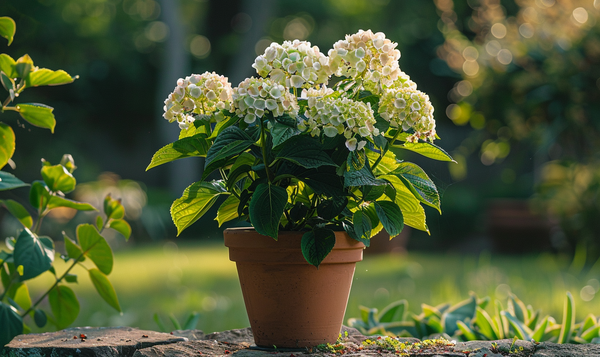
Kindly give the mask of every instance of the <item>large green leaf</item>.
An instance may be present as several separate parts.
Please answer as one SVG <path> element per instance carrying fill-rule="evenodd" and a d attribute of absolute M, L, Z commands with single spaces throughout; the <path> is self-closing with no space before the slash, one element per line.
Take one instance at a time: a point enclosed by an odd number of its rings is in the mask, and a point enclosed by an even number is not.
<path fill-rule="evenodd" d="M 165 146 L 157 151 L 153 156 L 151 162 L 146 169 L 146 171 L 154 167 L 183 158 L 194 157 L 202 157 L 206 156 L 209 149 L 210 143 L 207 138 L 207 134 L 196 134 L 196 135 L 178 140 Z"/>
<path fill-rule="evenodd" d="M 0 121 L 0 168 L 4 167 L 8 162 L 14 153 L 15 149 L 15 135 L 13 129 L 8 125 Z"/>
<path fill-rule="evenodd" d="M 329 229 L 321 228 L 316 228 L 304 234 L 301 241 L 301 249 L 304 257 L 308 263 L 317 267 L 318 268 L 320 264 L 332 250 L 336 241 L 335 236 L 335 232 Z"/>
<path fill-rule="evenodd" d="M 71 83 L 73 82 L 75 78 L 71 77 L 68 73 L 63 70 L 58 70 L 54 71 L 46 68 L 41 68 L 34 71 L 30 72 L 26 79 L 26 87 L 33 87 L 49 85 L 59 85 Z"/>
<path fill-rule="evenodd" d="M 398 205 L 393 202 L 389 201 L 375 201 L 374 204 L 375 210 L 380 221 L 383 226 L 390 236 L 392 238 L 400 234 L 404 226 L 404 221 L 402 213 Z"/>
<path fill-rule="evenodd" d="M 78 315 L 80 310 L 79 302 L 72 289 L 64 285 L 57 285 L 48 293 L 48 300 L 58 328 L 63 329 L 67 327 L 74 322 Z"/>
<path fill-rule="evenodd" d="M 379 161 L 377 167 L 375 167 L 373 171 L 375 175 L 388 174 L 393 171 L 397 168 L 399 164 L 395 154 L 391 151 L 386 152 L 383 158 L 379 159 L 380 158 L 380 154 L 374 151 L 368 150 L 366 154 L 370 164 L 372 168 L 374 164 L 378 159 Z"/>
<path fill-rule="evenodd" d="M 122 311 L 115 291 L 107 276 L 97 269 L 91 268 L 93 269 L 89 269 L 89 276 L 94 286 L 99 294 L 109 305 L 115 309 L 120 312 Z"/>
<path fill-rule="evenodd" d="M 215 140 L 215 141 L 208 151 L 206 157 L 203 178 L 207 177 L 210 173 L 224 164 L 228 159 L 240 154 L 251 146 L 254 142 L 251 137 L 239 128 L 234 126 L 224 129 L 222 132 Z"/>
<path fill-rule="evenodd" d="M 10 46 L 13 40 L 15 32 L 16 32 L 16 25 L 13 19 L 9 17 L 0 17 L 0 36 L 6 38 L 8 41 L 8 45 Z M 0 344 L 1 347 L 4 344 Z"/>
<path fill-rule="evenodd" d="M 249 207 L 249 212 L 251 223 L 258 233 L 277 239 L 278 235 L 279 223 L 288 199 L 287 191 L 284 188 L 267 183 L 260 183 L 257 187 L 252 196 Z"/>
<path fill-rule="evenodd" d="M 287 125 L 276 122 L 271 130 L 273 138 L 273 147 L 280 145 L 285 142 L 289 139 L 301 133 L 296 127 L 292 127 Z"/>
<path fill-rule="evenodd" d="M 557 343 L 561 344 L 565 343 L 569 343 L 571 338 L 571 334 L 574 328 L 575 322 L 575 306 L 572 294 L 569 292 L 567 292 L 564 304 L 563 315 L 563 320 L 562 325 Z"/>
<path fill-rule="evenodd" d="M 335 196 L 330 199 L 325 200 L 320 203 L 317 207 L 317 214 L 322 218 L 326 220 L 331 220 L 338 216 L 348 204 L 348 199 L 344 196 Z"/>
<path fill-rule="evenodd" d="M 11 306 L 0 301 L 0 347 L 5 345 L 9 343 L 13 338 L 23 332 L 23 323 L 22 319 L 14 307 Z"/>
<path fill-rule="evenodd" d="M 426 222 L 425 212 L 418 199 L 414 197 L 413 193 L 409 190 L 397 176 L 391 175 L 384 175 L 380 178 L 389 182 L 396 190 L 395 202 L 400 208 L 402 212 L 404 220 L 404 224 L 417 229 L 429 232 Z"/>
<path fill-rule="evenodd" d="M 185 229 L 202 217 L 212 206 L 217 200 L 220 195 L 227 194 L 223 181 L 214 181 L 210 183 L 206 182 L 196 182 L 185 189 L 182 196 L 174 201 L 170 210 L 173 221 L 177 228 L 178 235 Z"/>
<path fill-rule="evenodd" d="M 344 174 L 344 187 L 357 186 L 374 186 L 385 185 L 386 181 L 376 179 L 372 172 L 368 161 L 364 155 L 359 155 L 352 153 L 348 156 L 347 164 L 347 168 Z"/>
<path fill-rule="evenodd" d="M 43 211 L 45 210 L 50 200 L 52 195 L 51 195 L 47 186 L 43 181 L 34 181 L 31 186 L 29 197 L 30 202 L 33 207 L 38 210 Z"/>
<path fill-rule="evenodd" d="M 14 59 L 8 55 L 3 53 L 4 54 L 0 54 L 0 71 L 4 72 L 10 79 L 15 78 L 19 75 L 18 74 L 16 70 L 16 63 Z"/>
<path fill-rule="evenodd" d="M 492 319 L 486 311 L 479 307 L 476 307 L 476 318 L 475 322 L 479 328 L 479 332 L 483 335 L 489 340 L 499 340 L 499 333 Z"/>
<path fill-rule="evenodd" d="M 70 192 L 74 190 L 76 185 L 76 181 L 72 174 L 62 165 L 58 164 L 59 165 L 46 165 L 42 166 L 41 173 L 43 179 L 46 184 L 51 191 L 56 192 L 60 191 L 66 193 Z"/>
<path fill-rule="evenodd" d="M 27 186 L 29 185 L 25 183 L 17 178 L 13 175 L 7 172 L 1 171 L 0 172 L 0 191 L 9 190 L 21 187 Z"/>
<path fill-rule="evenodd" d="M 82 211 L 96 211 L 97 209 L 93 206 L 91 204 L 80 202 L 75 201 L 58 196 L 52 195 L 49 199 L 47 207 L 49 209 L 60 207 L 66 207 L 71 208 Z"/>
<path fill-rule="evenodd" d="M 22 78 L 26 78 L 30 72 L 34 67 L 34 65 L 33 61 L 29 55 L 25 54 L 16 60 L 16 63 L 15 68 L 19 77 Z"/>
<path fill-rule="evenodd" d="M 238 217 L 238 208 L 240 201 L 236 196 L 231 195 L 222 203 L 217 211 L 217 215 L 215 219 L 218 221 L 219 227 L 224 223 L 232 220 Z"/>
<path fill-rule="evenodd" d="M 354 227 L 354 231 L 357 237 L 364 239 L 371 239 L 372 224 L 370 219 L 366 213 L 362 209 L 358 209 L 353 215 L 352 222 Z"/>
<path fill-rule="evenodd" d="M 445 151 L 441 148 L 433 144 L 425 142 L 419 142 L 415 143 L 407 142 L 402 145 L 395 145 L 394 147 L 408 150 L 419 154 L 429 158 L 441 161 L 455 162 L 455 160 Z"/>
<path fill-rule="evenodd" d="M 398 166 L 392 173 L 402 178 L 405 184 L 413 193 L 415 197 L 425 204 L 437 209 L 441 214 L 440 199 L 436 186 L 424 171 L 424 170 L 414 163 L 406 162 L 401 162 Z"/>
<path fill-rule="evenodd" d="M 442 318 L 442 324 L 446 333 L 450 336 L 454 335 L 458 328 L 457 324 L 458 320 L 463 322 L 468 319 L 472 320 L 475 316 L 477 304 L 476 298 L 473 294 L 469 299 L 463 301 L 451 307 L 443 313 Z"/>
<path fill-rule="evenodd" d="M 105 239 L 101 236 L 93 225 L 89 224 L 80 224 L 77 228 L 77 237 L 82 250 L 86 257 L 90 258 L 98 268 L 101 271 L 107 275 L 111 273 L 113 266 L 113 254 L 111 249 Z"/>
<path fill-rule="evenodd" d="M 53 113 L 52 115 L 53 108 L 42 104 L 37 104 L 31 103 L 29 104 L 20 104 L 16 106 L 17 110 L 22 117 L 32 125 L 44 128 L 50 129 L 53 134 L 56 123 Z"/>
<path fill-rule="evenodd" d="M 31 279 L 39 275 L 48 270 L 52 267 L 52 263 L 54 259 L 54 251 L 45 246 L 41 240 L 33 233 L 29 229 L 24 228 L 17 238 L 13 255 L 14 259 L 14 263 L 16 267 L 23 266 L 23 273 L 20 277 L 20 281 Z"/>
<path fill-rule="evenodd" d="M 363 238 L 363 237 L 356 234 L 355 229 L 353 224 L 347 221 L 343 221 L 342 224 L 343 227 L 346 232 L 351 238 L 357 241 L 361 242 L 366 246 L 364 247 L 369 247 L 370 245 L 370 237 L 368 238 Z"/>
<path fill-rule="evenodd" d="M 531 339 L 532 332 L 524 323 L 507 311 L 501 311 L 501 315 L 505 317 L 515 333 L 515 334 L 519 339 L 524 340 L 530 341 Z"/>
<path fill-rule="evenodd" d="M 396 320 L 400 321 L 403 320 L 404 314 L 408 309 L 408 304 L 407 300 L 403 299 L 392 303 L 385 307 L 378 315 L 378 319 L 380 323 L 387 323 L 392 322 Z"/>
<path fill-rule="evenodd" d="M 126 240 L 128 240 L 130 236 L 132 231 L 131 227 L 128 222 L 123 219 L 119 219 L 115 220 L 110 220 L 109 226 L 110 228 L 115 230 L 120 233 L 124 236 Z"/>
<path fill-rule="evenodd" d="M 0 200 L 0 205 L 3 205 L 14 217 L 18 219 L 21 224 L 26 227 L 30 229 L 33 224 L 33 220 L 31 216 L 27 210 L 19 203 L 10 199 L 5 200 Z"/>
<path fill-rule="evenodd" d="M 27 310 L 31 307 L 32 303 L 27 284 L 20 282 L 11 286 L 8 292 L 8 296 L 11 297 L 14 302 L 23 310 Z"/>
<path fill-rule="evenodd" d="M 322 166 L 337 166 L 333 161 L 322 149 L 320 142 L 316 139 L 303 136 L 298 136 L 288 140 L 282 144 L 280 152 L 276 155 L 276 159 L 287 160 L 308 169 L 313 168 L 318 168 Z"/>

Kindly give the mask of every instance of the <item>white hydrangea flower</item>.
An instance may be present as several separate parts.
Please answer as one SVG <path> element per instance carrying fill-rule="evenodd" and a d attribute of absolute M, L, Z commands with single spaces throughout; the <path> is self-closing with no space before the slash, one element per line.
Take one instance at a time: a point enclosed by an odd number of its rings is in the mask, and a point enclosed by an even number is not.
<path fill-rule="evenodd" d="M 379 103 L 379 113 L 381 117 L 390 122 L 390 125 L 395 128 L 401 128 L 404 132 L 410 129 L 414 129 L 414 134 L 407 139 L 410 142 L 415 142 L 419 139 L 433 141 L 436 134 L 435 128 L 436 124 L 433 115 L 434 109 L 430 101 L 429 96 L 424 93 L 413 88 L 404 88 L 392 88 L 384 90 Z"/>
<path fill-rule="evenodd" d="M 398 78 L 388 85 L 382 85 L 381 83 L 377 83 L 370 81 L 364 81 L 363 85 L 365 89 L 375 94 L 380 94 L 387 89 L 394 88 L 403 88 L 407 89 L 416 90 L 418 85 L 413 81 L 410 78 L 404 71 L 400 71 Z"/>
<path fill-rule="evenodd" d="M 346 35 L 345 40 L 341 40 L 335 43 L 332 49 L 328 51 L 329 60 L 329 64 L 335 75 L 348 77 L 356 79 L 363 79 L 365 82 L 365 87 L 372 87 L 372 90 L 375 94 L 380 92 L 379 86 L 391 86 L 393 82 L 397 80 L 401 73 L 398 62 L 400 55 L 400 51 L 396 49 L 397 43 L 391 41 L 385 38 L 385 34 L 381 32 L 374 33 L 370 30 L 365 31 L 359 30 L 356 34 L 350 35 Z"/>
<path fill-rule="evenodd" d="M 267 112 L 272 113 L 274 117 L 278 117 L 287 114 L 293 117 L 297 115 L 299 108 L 296 98 L 282 85 L 268 78 L 257 78 L 251 77 L 240 83 L 238 87 L 234 88 L 232 98 L 233 99 L 232 110 L 247 123 L 253 123 L 257 117 L 260 118 Z"/>
<path fill-rule="evenodd" d="M 256 69 L 258 74 L 262 77 L 269 77 L 276 82 L 289 88 L 308 88 L 320 84 L 326 84 L 331 74 L 328 57 L 321 53 L 317 46 L 311 46 L 311 42 L 295 40 L 293 41 L 284 41 L 283 44 L 273 43 L 265 50 L 264 54 L 257 57 L 252 67 Z"/>
<path fill-rule="evenodd" d="M 190 124 L 195 121 L 196 115 L 209 116 L 214 114 L 217 121 L 224 118 L 220 110 L 230 110 L 232 97 L 232 88 L 227 78 L 215 73 L 206 72 L 202 74 L 193 74 L 185 78 L 178 79 L 177 85 L 164 102 L 164 112 L 163 117 L 170 122 L 177 121 L 182 129 L 188 128 Z"/>
<path fill-rule="evenodd" d="M 318 89 L 312 92 L 309 90 L 307 94 L 308 98 L 308 106 L 304 114 L 307 120 L 300 120 L 298 127 L 301 131 L 309 132 L 313 136 L 320 136 L 322 132 L 326 137 L 334 137 L 338 135 L 343 135 L 346 139 L 346 147 L 351 151 L 362 149 L 367 144 L 366 140 L 360 140 L 374 137 L 381 134 L 378 129 L 374 127 L 376 122 L 370 104 L 357 101 L 347 98 L 332 98 L 312 96 L 310 95 L 318 93 Z M 327 92 L 327 90 L 321 90 Z"/>

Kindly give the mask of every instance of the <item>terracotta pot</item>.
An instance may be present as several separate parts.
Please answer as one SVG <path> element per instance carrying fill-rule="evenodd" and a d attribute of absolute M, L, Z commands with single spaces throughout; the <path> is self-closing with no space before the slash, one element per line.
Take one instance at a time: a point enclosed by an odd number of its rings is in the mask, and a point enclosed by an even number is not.
<path fill-rule="evenodd" d="M 355 268 L 355 263 L 362 260 L 364 245 L 352 239 L 344 232 L 336 232 L 336 243 L 332 251 L 321 264 L 318 269 L 305 261 L 300 248 L 302 232 L 280 232 L 277 241 L 247 228 L 233 228 L 224 231 L 225 244 L 229 249 L 230 260 L 235 261 L 248 316 L 253 333 L 256 345 L 262 347 L 295 348 L 311 347 L 324 343 L 334 343 L 340 332 Z"/>

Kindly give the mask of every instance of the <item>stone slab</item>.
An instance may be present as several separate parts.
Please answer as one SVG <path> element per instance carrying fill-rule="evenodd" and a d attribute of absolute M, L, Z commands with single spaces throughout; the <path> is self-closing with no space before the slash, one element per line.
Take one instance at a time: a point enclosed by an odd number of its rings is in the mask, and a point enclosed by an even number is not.
<path fill-rule="evenodd" d="M 71 328 L 55 332 L 19 335 L 14 338 L 5 348 L 5 355 L 10 357 L 23 356 L 55 357 L 62 356 L 93 357 L 131 357 L 136 350 L 147 348 L 156 345 L 169 344 L 186 341 L 185 337 L 178 337 L 170 334 L 125 327 L 98 328 L 84 327 L 82 328 Z"/>

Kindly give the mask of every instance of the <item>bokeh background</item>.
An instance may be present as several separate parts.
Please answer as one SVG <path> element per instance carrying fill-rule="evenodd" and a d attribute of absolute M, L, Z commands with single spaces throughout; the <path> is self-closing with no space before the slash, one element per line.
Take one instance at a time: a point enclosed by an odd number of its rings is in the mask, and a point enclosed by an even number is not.
<path fill-rule="evenodd" d="M 202 313 L 198 328 L 213 331 L 248 326 L 233 263 L 228 262 L 216 221 L 204 218 L 178 237 L 168 214 L 169 205 L 191 183 L 200 179 L 202 160 L 187 159 L 145 171 L 154 151 L 177 138 L 178 128 L 162 119 L 163 102 L 179 77 L 211 70 L 228 77 L 233 86 L 255 73 L 250 64 L 271 42 L 296 39 L 307 40 L 325 52 L 338 40 L 361 29 L 384 32 L 401 49 L 400 67 L 432 98 L 441 146 L 458 161 L 450 165 L 405 155 L 423 167 L 440 189 L 443 215 L 426 208 L 431 235 L 409 229 L 394 245 L 381 248 L 391 254 L 370 254 L 359 266 L 346 317 L 358 316 L 358 304 L 381 307 L 392 301 L 406 297 L 416 313 L 421 303 L 433 304 L 467 298 L 469 290 L 503 300 L 511 290 L 529 304 L 560 317 L 565 291 L 570 289 L 578 301 L 578 317 L 597 310 L 600 268 L 600 149 L 600 0 L 227 0 L 5 0 L 0 3 L 0 15 L 13 17 L 18 27 L 13 45 L 0 49 L 16 59 L 27 52 L 41 68 L 62 69 L 80 78 L 70 85 L 29 90 L 18 100 L 51 104 L 58 123 L 54 134 L 27 124 L 8 114 L 1 117 L 16 129 L 15 169 L 4 168 L 28 183 L 39 178 L 40 158 L 57 163 L 65 152 L 72 154 L 79 169 L 74 174 L 81 186 L 73 196 L 97 205 L 107 192 L 123 199 L 134 234 L 127 244 L 118 234 L 110 239 L 117 256 L 112 278 L 125 312 L 122 316 L 99 304 L 89 284 L 81 281 L 82 312 L 77 325 L 126 325 L 156 329 L 152 314 L 184 316 L 193 311 Z M 54 238 L 90 217 L 63 209 L 44 222 L 43 231 Z M 19 225 L 0 211 L 2 236 L 10 236 Z M 2 193 L 22 201 L 27 190 Z M 42 276 L 36 286 L 41 290 L 50 278 Z M 387 237 L 376 237 L 377 243 L 385 246 Z"/>

